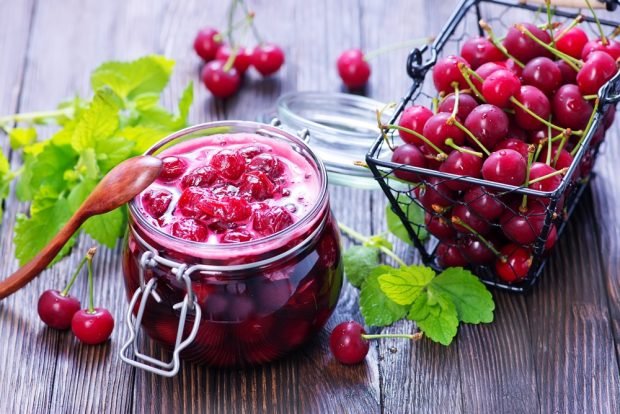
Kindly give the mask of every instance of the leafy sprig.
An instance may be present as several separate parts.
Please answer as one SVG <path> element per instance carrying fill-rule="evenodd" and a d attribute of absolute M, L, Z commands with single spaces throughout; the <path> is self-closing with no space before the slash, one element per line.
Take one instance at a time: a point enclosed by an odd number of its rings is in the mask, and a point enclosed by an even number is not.
<path fill-rule="evenodd" d="M 360 309 L 366 323 L 372 326 L 387 326 L 404 318 L 415 321 L 419 329 L 429 338 L 444 345 L 449 345 L 456 335 L 460 322 L 475 324 L 492 322 L 495 305 L 491 294 L 476 276 L 462 267 L 448 268 L 438 275 L 429 267 L 418 265 L 407 265 L 393 250 L 393 246 L 383 235 L 365 236 L 341 223 L 342 232 L 362 244 L 348 248 L 344 255 L 345 273 L 351 284 L 360 289 Z M 381 253 L 393 259 L 398 266 L 381 265 L 380 260 Z"/>
<path fill-rule="evenodd" d="M 60 104 L 55 110 L 0 117 L 0 128 L 7 131 L 12 149 L 22 151 L 23 165 L 15 172 L 10 171 L 5 157 L 0 155 L 0 197 L 5 198 L 8 193 L 8 183 L 17 176 L 16 193 L 19 200 L 31 202 L 29 215 L 18 215 L 14 238 L 17 257 L 22 265 L 36 255 L 68 220 L 107 172 L 125 159 L 141 154 L 161 138 L 187 125 L 187 118 L 193 98 L 193 84 L 189 84 L 180 96 L 177 114 L 170 112 L 160 105 L 161 94 L 168 84 L 175 62 L 162 56 L 150 55 L 128 62 L 106 61 L 91 73 L 92 98 L 88 101 L 78 97 Z M 113 247 L 124 232 L 127 218 L 125 209 L 121 208 L 101 216 L 92 217 L 80 229 L 102 244 Z M 38 141 L 36 125 L 51 124 L 60 127 L 49 140 Z M 67 254 L 76 239 L 76 234 L 59 254 L 58 259 Z"/>

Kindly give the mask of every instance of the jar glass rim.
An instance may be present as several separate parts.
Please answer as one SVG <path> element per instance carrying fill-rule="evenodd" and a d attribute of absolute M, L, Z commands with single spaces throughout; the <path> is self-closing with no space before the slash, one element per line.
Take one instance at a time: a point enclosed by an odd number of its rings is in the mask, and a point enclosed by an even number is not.
<path fill-rule="evenodd" d="M 328 193 L 327 182 L 327 174 L 323 163 L 302 139 L 282 129 L 266 124 L 250 121 L 228 120 L 226 121 L 215 121 L 193 125 L 166 136 L 149 148 L 143 155 L 156 155 L 162 151 L 186 140 L 219 134 L 251 133 L 270 138 L 277 138 L 289 141 L 293 149 L 309 160 L 318 174 L 319 186 L 319 194 L 312 208 L 300 219 L 287 228 L 268 236 L 253 240 L 242 242 L 222 244 L 210 244 L 182 239 L 165 232 L 148 221 L 139 210 L 137 202 L 138 196 L 134 197 L 128 204 L 130 215 L 144 230 L 155 235 L 160 239 L 196 251 L 204 252 L 236 249 L 243 250 L 276 241 L 294 233 L 297 229 L 304 228 L 318 218 L 326 206 Z M 203 134 L 208 131 L 212 133 Z"/>

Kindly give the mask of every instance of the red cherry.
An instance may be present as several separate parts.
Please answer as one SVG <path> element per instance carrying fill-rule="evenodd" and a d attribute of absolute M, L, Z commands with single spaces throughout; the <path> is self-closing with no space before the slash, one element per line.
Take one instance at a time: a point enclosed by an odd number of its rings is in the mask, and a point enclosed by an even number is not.
<path fill-rule="evenodd" d="M 429 109 L 421 105 L 415 105 L 408 107 L 403 111 L 399 121 L 399 125 L 406 128 L 414 131 L 422 135 L 424 126 L 429 118 L 433 116 L 433 112 Z M 424 143 L 414 135 L 399 129 L 399 136 L 407 143 L 418 145 L 418 146 Z"/>
<path fill-rule="evenodd" d="M 262 153 L 255 156 L 251 160 L 247 167 L 248 171 L 259 171 L 263 172 L 267 175 L 274 180 L 282 176 L 285 169 L 285 165 L 275 156 L 271 154 L 266 153 Z"/>
<path fill-rule="evenodd" d="M 555 175 L 540 181 L 530 184 L 529 187 L 536 190 L 547 192 L 556 190 L 560 186 L 562 179 L 562 175 Z M 540 162 L 536 162 L 532 164 L 529 177 L 530 181 L 534 180 L 552 173 L 556 172 L 556 169 L 544 163 Z"/>
<path fill-rule="evenodd" d="M 462 145 L 465 140 L 465 133 L 455 125 L 450 122 L 451 115 L 450 113 L 440 112 L 429 118 L 424 127 L 423 132 L 423 136 L 443 151 L 449 151 L 452 149 L 445 144 L 446 139 L 451 138 L 456 145 Z"/>
<path fill-rule="evenodd" d="M 432 75 L 435 88 L 440 92 L 449 93 L 454 91 L 453 82 L 457 82 L 459 89 L 464 89 L 468 87 L 467 83 L 464 78 L 458 66 L 459 63 L 465 64 L 466 66 L 470 66 L 468 62 L 460 56 L 451 55 L 444 58 L 439 59 L 434 66 Z"/>
<path fill-rule="evenodd" d="M 490 154 L 490 156 L 484 161 L 481 172 L 484 179 L 497 182 L 516 186 L 520 186 L 524 183 L 526 176 L 527 162 L 523 156 L 516 151 L 509 149 L 501 149 Z"/>
<path fill-rule="evenodd" d="M 499 61 L 504 59 L 503 53 L 488 39 L 484 37 L 475 37 L 466 40 L 461 49 L 461 56 L 468 62 L 469 62 L 474 70 L 483 64 L 489 62 Z"/>
<path fill-rule="evenodd" d="M 217 39 L 220 35 L 216 29 L 212 28 L 204 28 L 199 31 L 194 41 L 194 49 L 197 54 L 203 59 L 208 62 L 215 58 L 218 50 L 222 44 L 222 41 Z"/>
<path fill-rule="evenodd" d="M 562 52 L 577 59 L 581 58 L 583 49 L 588 41 L 588 36 L 583 30 L 577 27 L 574 27 L 569 30 L 560 38 L 555 40 L 555 47 Z M 564 31 L 560 29 L 557 33 L 563 33 Z"/>
<path fill-rule="evenodd" d="M 608 54 L 616 61 L 620 56 L 620 42 L 612 39 L 607 38 L 607 44 L 604 46 L 602 41 L 599 37 L 598 39 L 594 39 L 585 44 L 583 48 L 581 58 L 585 61 L 593 51 L 600 51 L 604 52 Z"/>
<path fill-rule="evenodd" d="M 483 235 L 488 233 L 491 229 L 489 222 L 477 214 L 470 208 L 467 205 L 459 204 L 452 210 L 452 222 L 456 230 L 459 232 L 467 234 L 473 234 L 477 233 Z M 454 218 L 457 218 L 469 227 L 468 228 L 456 223 Z"/>
<path fill-rule="evenodd" d="M 498 276 L 501 280 L 507 283 L 514 283 L 525 279 L 529 272 L 533 259 L 531 254 L 528 249 L 512 244 L 508 244 L 501 249 L 500 252 L 505 258 L 498 258 L 495 263 L 495 269 Z"/>
<path fill-rule="evenodd" d="M 369 350 L 369 342 L 361 336 L 366 333 L 363 327 L 359 323 L 352 321 L 344 322 L 336 326 L 332 331 L 330 335 L 329 342 L 330 349 L 336 360 L 343 364 L 350 365 L 362 362 L 366 356 Z"/>
<path fill-rule="evenodd" d="M 617 73 L 617 65 L 615 60 L 607 53 L 600 51 L 593 51 L 588 56 L 584 64 L 577 74 L 576 80 L 580 91 L 583 95 L 597 94 L 599 89 Z"/>
<path fill-rule="evenodd" d="M 245 158 L 237 151 L 229 149 L 223 149 L 214 154 L 209 164 L 224 178 L 231 180 L 237 180 L 244 173 L 246 166 Z"/>
<path fill-rule="evenodd" d="M 508 31 L 503 41 L 504 46 L 510 54 L 523 63 L 527 63 L 532 59 L 539 56 L 543 56 L 550 57 L 550 53 L 544 48 L 531 39 L 514 26 L 508 30 Z M 547 31 L 541 29 L 531 23 L 521 23 L 532 34 L 543 42 L 549 44 L 551 39 Z"/>
<path fill-rule="evenodd" d="M 142 205 L 145 211 L 154 218 L 160 218 L 167 210 L 172 200 L 173 196 L 171 192 L 167 190 L 163 189 L 153 189 L 146 192 L 142 195 Z"/>
<path fill-rule="evenodd" d="M 423 185 L 419 185 L 414 189 L 414 193 L 418 200 L 427 211 L 435 211 L 447 208 L 453 205 L 456 198 L 456 193 L 447 186 L 445 180 L 434 177 L 429 177 Z"/>
<path fill-rule="evenodd" d="M 514 98 L 531 111 L 543 119 L 548 119 L 550 114 L 550 104 L 548 99 L 544 93 L 534 86 L 529 85 L 525 85 L 520 88 Z M 513 108 L 515 112 L 515 122 L 522 128 L 529 131 L 540 129 L 546 126 L 519 107 L 513 104 Z"/>
<path fill-rule="evenodd" d="M 272 44 L 264 44 L 256 47 L 253 52 L 252 57 L 252 64 L 257 71 L 264 77 L 271 75 L 278 71 L 284 63 L 285 59 L 284 53 L 279 46 Z"/>
<path fill-rule="evenodd" d="M 172 156 L 168 156 L 162 159 L 162 169 L 159 175 L 158 179 L 164 182 L 170 182 L 175 180 L 178 178 L 186 171 L 188 163 L 185 159 L 181 157 Z"/>
<path fill-rule="evenodd" d="M 497 151 L 503 149 L 509 149 L 517 151 L 519 153 L 526 159 L 528 158 L 529 150 L 529 145 L 528 143 L 516 138 L 510 138 L 499 142 L 492 151 Z"/>
<path fill-rule="evenodd" d="M 279 206 L 271 207 L 264 206 L 266 207 L 255 211 L 252 222 L 253 229 L 265 236 L 270 235 L 285 229 L 294 223 L 294 219 L 290 212 L 284 208 Z"/>
<path fill-rule="evenodd" d="M 458 244 L 464 257 L 470 262 L 476 265 L 480 265 L 487 264 L 493 261 L 496 257 L 495 253 L 487 245 L 474 235 L 467 235 L 460 239 Z"/>
<path fill-rule="evenodd" d="M 444 243 L 439 243 L 436 250 L 436 255 L 438 264 L 443 268 L 452 267 L 463 267 L 468 266 L 469 262 L 463 255 L 460 250 L 456 245 L 452 245 Z"/>
<path fill-rule="evenodd" d="M 482 94 L 488 103 L 503 108 L 509 105 L 510 98 L 518 93 L 521 86 L 521 83 L 517 76 L 507 69 L 502 69 L 500 70 L 496 70 L 489 74 L 482 84 Z"/>
<path fill-rule="evenodd" d="M 369 63 L 365 60 L 363 52 L 359 49 L 350 49 L 341 53 L 337 60 L 337 69 L 340 77 L 346 86 L 351 89 L 358 89 L 363 87 L 367 83 L 371 73 L 371 69 Z"/>
<path fill-rule="evenodd" d="M 456 150 L 453 150 L 442 164 L 439 171 L 443 172 L 463 176 L 479 178 L 483 159 L 478 156 Z M 457 180 L 446 180 L 445 185 L 449 188 L 456 191 L 465 190 L 471 186 L 471 184 Z M 465 149 L 472 150 L 471 148 L 465 147 Z"/>
<path fill-rule="evenodd" d="M 540 235 L 543 229 L 546 212 L 545 206 L 539 203 L 529 203 L 525 212 L 518 211 L 520 207 L 508 208 L 500 219 L 501 228 L 504 234 L 507 238 L 520 245 L 527 245 L 533 243 Z"/>
<path fill-rule="evenodd" d="M 449 219 L 441 215 L 437 214 L 432 214 L 426 211 L 425 216 L 425 224 L 427 231 L 441 241 L 450 241 L 456 238 L 456 232 L 454 228 L 450 223 Z"/>
<path fill-rule="evenodd" d="M 493 148 L 498 142 L 506 137 L 509 129 L 509 119 L 505 112 L 495 105 L 483 104 L 476 107 L 468 116 L 465 121 L 465 126 L 481 143 L 486 148 Z M 469 136 L 465 136 L 469 144 L 477 148 L 477 144 Z"/>
<path fill-rule="evenodd" d="M 551 158 L 550 158 L 552 163 L 556 156 L 556 154 L 558 158 L 554 168 L 559 169 L 567 168 L 571 165 L 573 160 L 573 156 L 564 148 L 561 150 L 559 155 L 557 155 L 558 146 L 557 144 L 552 147 Z M 548 152 L 549 152 L 546 146 L 541 152 L 539 159 L 541 162 L 546 160 Z"/>
<path fill-rule="evenodd" d="M 426 159 L 418 147 L 411 144 L 405 144 L 397 147 L 392 154 L 391 160 L 395 163 L 408 165 L 426 169 Z M 401 169 L 396 169 L 394 172 L 395 176 L 401 179 L 412 182 L 420 182 L 420 177 L 418 174 L 405 171 Z"/>
<path fill-rule="evenodd" d="M 41 295 L 38 301 L 37 309 L 40 319 L 47 325 L 52 328 L 60 330 L 65 330 L 71 327 L 71 321 L 74 314 L 80 310 L 81 306 L 80 301 L 76 298 L 70 295 L 63 296 L 59 290 L 46 290 Z"/>
<path fill-rule="evenodd" d="M 468 94 L 464 93 L 459 93 L 459 103 L 458 108 L 457 117 L 462 120 L 466 119 L 469 114 L 478 106 L 478 103 L 474 97 Z M 456 97 L 454 93 L 451 93 L 444 98 L 441 102 L 438 107 L 438 112 L 452 113 L 455 105 Z M 432 111 L 431 114 L 432 117 Z"/>
<path fill-rule="evenodd" d="M 237 92 L 240 86 L 241 80 L 239 74 L 235 68 L 233 67 L 226 71 L 224 69 L 226 63 L 215 59 L 205 65 L 202 71 L 202 80 L 207 88 L 215 97 L 222 98 L 226 98 L 231 96 Z"/>
<path fill-rule="evenodd" d="M 500 200 L 499 196 L 490 192 L 483 187 L 476 186 L 467 191 L 463 196 L 463 200 L 475 214 L 476 214 L 487 220 L 491 221 L 499 217 L 504 212 L 504 205 Z"/>
<path fill-rule="evenodd" d="M 208 229 L 199 221 L 192 218 L 178 218 L 171 226 L 171 234 L 176 237 L 190 241 L 201 242 L 205 241 L 208 236 Z"/>
<path fill-rule="evenodd" d="M 91 345 L 96 345 L 105 342 L 110 336 L 114 327 L 114 318 L 108 310 L 101 308 L 95 308 L 93 313 L 86 309 L 81 310 L 75 313 L 71 322 L 72 333 L 83 343 Z"/>
<path fill-rule="evenodd" d="M 576 77 L 577 73 L 568 63 L 563 60 L 559 60 L 554 63 L 559 68 L 562 75 L 562 84 L 576 84 Z"/>
<path fill-rule="evenodd" d="M 208 166 L 203 166 L 195 169 L 191 171 L 183 177 L 179 186 L 183 189 L 190 187 L 208 187 L 216 181 L 217 177 L 217 172 L 212 167 Z"/>
<path fill-rule="evenodd" d="M 559 88 L 552 98 L 552 109 L 554 122 L 558 125 L 575 130 L 581 130 L 586 127 L 593 110 L 592 106 L 587 100 L 583 99 L 582 95 L 577 85 L 569 84 L 565 84 Z"/>
<path fill-rule="evenodd" d="M 241 177 L 239 187 L 239 194 L 241 195 L 248 196 L 255 200 L 263 200 L 272 197 L 277 187 L 263 171 L 251 171 L 244 173 Z"/>
<path fill-rule="evenodd" d="M 244 74 L 252 63 L 253 49 L 249 48 L 242 47 L 238 47 L 237 52 L 234 59 L 233 66 L 241 76 Z M 230 57 L 232 53 L 232 49 L 227 45 L 222 45 L 218 50 L 215 58 L 225 63 L 227 62 Z"/>
<path fill-rule="evenodd" d="M 478 78 L 479 77 L 473 76 L 470 78 L 474 84 L 474 85 L 480 92 L 482 88 L 482 83 L 489 76 L 494 72 L 498 70 L 507 70 L 507 68 L 503 62 L 489 62 L 482 65 L 475 71 L 480 78 L 482 78 L 482 82 Z"/>
<path fill-rule="evenodd" d="M 546 57 L 538 57 L 529 61 L 524 68 L 522 74 L 523 83 L 529 85 L 535 86 L 543 92 L 548 95 L 557 89 L 562 83 L 562 73 L 556 64 L 550 59 Z"/>

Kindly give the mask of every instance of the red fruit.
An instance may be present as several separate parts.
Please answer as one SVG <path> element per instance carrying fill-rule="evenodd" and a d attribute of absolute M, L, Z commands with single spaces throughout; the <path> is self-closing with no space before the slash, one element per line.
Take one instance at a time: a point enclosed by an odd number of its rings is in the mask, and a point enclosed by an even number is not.
<path fill-rule="evenodd" d="M 205 241 L 208 236 L 208 230 L 202 223 L 195 219 L 191 218 L 178 218 L 171 226 L 171 234 L 176 237 L 190 241 L 201 242 Z"/>
<path fill-rule="evenodd" d="M 528 249 L 512 244 L 508 244 L 501 249 L 500 252 L 505 258 L 498 258 L 495 263 L 495 269 L 498 276 L 501 280 L 507 283 L 513 283 L 521 281 L 528 275 L 532 262 L 533 258 Z"/>
<path fill-rule="evenodd" d="M 580 91 L 583 95 L 597 94 L 599 89 L 617 73 L 617 65 L 615 60 L 607 53 L 599 51 L 593 51 L 588 56 L 584 64 L 577 74 L 576 80 Z"/>
<path fill-rule="evenodd" d="M 359 363 L 363 361 L 367 354 L 369 349 L 369 342 L 361 336 L 366 333 L 363 327 L 359 323 L 352 321 L 341 323 L 334 328 L 330 335 L 329 342 L 330 349 L 336 360 L 343 364 L 350 365 Z"/>
<path fill-rule="evenodd" d="M 441 210 L 451 206 L 456 198 L 455 192 L 448 188 L 444 180 L 434 177 L 430 177 L 424 184 L 418 186 L 414 189 L 414 193 L 420 203 L 426 210 L 438 212 Z"/>
<path fill-rule="evenodd" d="M 514 150 L 521 154 L 526 160 L 528 157 L 529 144 L 528 143 L 516 138 L 510 138 L 499 142 L 492 151 L 497 151 L 503 149 L 509 149 Z"/>
<path fill-rule="evenodd" d="M 524 183 L 526 176 L 527 162 L 523 156 L 516 151 L 509 149 L 502 149 L 492 153 L 484 162 L 482 168 L 482 175 L 484 179 L 497 182 L 516 186 L 520 186 Z"/>
<path fill-rule="evenodd" d="M 551 165 L 555 167 L 557 170 L 570 167 L 573 161 L 573 157 L 567 150 L 563 148 L 558 156 L 557 154 L 558 146 L 557 144 L 552 147 L 551 156 Z M 549 152 L 547 147 L 544 147 L 540 154 L 539 159 L 542 163 L 546 161 L 548 152 Z M 557 162 L 555 165 L 553 163 L 556 156 L 558 157 Z"/>
<path fill-rule="evenodd" d="M 110 336 L 114 327 L 114 318 L 108 310 L 101 308 L 95 308 L 92 313 L 85 309 L 79 311 L 74 314 L 71 323 L 72 333 L 82 342 L 91 345 L 96 345 L 105 342 Z"/>
<path fill-rule="evenodd" d="M 482 88 L 481 92 L 488 103 L 502 108 L 507 107 L 510 101 L 510 98 L 518 93 L 521 86 L 521 83 L 517 76 L 507 69 L 501 69 L 493 72 L 486 78 L 482 84 Z"/>
<path fill-rule="evenodd" d="M 194 41 L 194 49 L 197 54 L 203 59 L 208 62 L 215 58 L 218 50 L 222 44 L 221 40 L 216 38 L 221 35 L 219 33 L 216 29 L 210 28 L 204 28 L 199 31 Z"/>
<path fill-rule="evenodd" d="M 608 54 L 616 61 L 620 56 L 620 42 L 612 39 L 607 39 L 608 44 L 604 45 L 603 44 L 602 40 L 599 38 L 590 41 L 584 45 L 581 56 L 582 60 L 586 60 L 590 54 L 595 51 L 600 51 L 604 52 Z"/>
<path fill-rule="evenodd" d="M 508 31 L 503 41 L 504 46 L 510 54 L 523 63 L 527 63 L 532 59 L 536 57 L 543 56 L 550 57 L 550 53 L 544 48 L 531 39 L 514 26 L 508 30 Z M 523 26 L 536 37 L 546 44 L 550 43 L 551 39 L 547 31 L 540 29 L 536 25 L 529 23 L 522 23 Z"/>
<path fill-rule="evenodd" d="M 198 207 L 205 215 L 226 223 L 237 222 L 245 220 L 250 217 L 252 210 L 250 205 L 247 200 L 238 196 L 225 195 L 219 199 L 215 198 L 204 198 L 198 201 Z"/>
<path fill-rule="evenodd" d="M 459 102 L 457 116 L 460 120 L 466 119 L 469 114 L 479 105 L 475 98 L 468 94 L 464 93 L 459 93 Z M 438 112 L 452 113 L 455 105 L 456 97 L 454 93 L 451 93 L 444 98 L 439 105 Z M 432 111 L 431 114 L 432 117 Z"/>
<path fill-rule="evenodd" d="M 558 174 L 537 182 L 530 184 L 529 187 L 535 190 L 543 191 L 548 192 L 556 190 L 560 186 L 562 179 L 562 175 Z M 556 169 L 544 163 L 536 162 L 532 164 L 530 171 L 529 180 L 531 181 L 549 174 L 556 172 Z"/>
<path fill-rule="evenodd" d="M 547 251 L 551 249 L 555 244 L 557 241 L 557 230 L 556 226 L 552 224 L 546 239 L 545 244 L 544 246 Z"/>
<path fill-rule="evenodd" d="M 255 200 L 263 200 L 272 196 L 277 188 L 275 185 L 263 171 L 251 171 L 245 173 L 241 176 L 239 188 L 239 194 L 251 197 Z"/>
<path fill-rule="evenodd" d="M 548 95 L 557 89 L 561 85 L 563 80 L 562 73 L 554 61 L 546 57 L 537 57 L 528 62 L 523 69 L 522 75 L 523 83 L 527 85 L 531 85 L 536 87 L 544 93 Z"/>
<path fill-rule="evenodd" d="M 253 49 L 249 48 L 242 47 L 238 47 L 234 59 L 233 66 L 241 76 L 244 74 L 252 63 L 253 55 Z M 225 63 L 227 62 L 230 57 L 232 53 L 232 49 L 227 45 L 222 45 L 218 50 L 215 58 Z"/>
<path fill-rule="evenodd" d="M 210 161 L 210 165 L 224 178 L 231 180 L 238 180 L 244 172 L 246 167 L 246 162 L 244 157 L 237 151 L 227 149 L 223 149 L 214 154 Z"/>
<path fill-rule="evenodd" d="M 498 142 L 506 137 L 509 129 L 509 120 L 507 115 L 498 106 L 484 104 L 477 107 L 470 113 L 465 121 L 465 126 L 481 143 L 486 148 L 493 148 Z M 477 144 L 468 135 L 466 138 L 469 144 L 477 148 Z"/>
<path fill-rule="evenodd" d="M 168 156 L 162 159 L 162 169 L 159 175 L 158 180 L 165 182 L 170 182 L 177 179 L 184 173 L 187 168 L 188 163 L 184 158 L 173 156 Z"/>
<path fill-rule="evenodd" d="M 582 96 L 577 85 L 567 84 L 560 87 L 554 95 L 552 101 L 552 109 L 554 122 L 560 126 L 574 130 L 581 130 L 586 127 L 593 110 L 592 105 L 586 100 Z"/>
<path fill-rule="evenodd" d="M 408 107 L 403 111 L 399 121 L 399 125 L 414 131 L 422 135 L 424 126 L 429 118 L 433 116 L 433 112 L 425 106 L 419 105 L 414 105 L 409 107 Z M 399 130 L 400 137 L 407 143 L 418 145 L 422 145 L 423 141 L 419 140 L 415 135 Z"/>
<path fill-rule="evenodd" d="M 191 171 L 182 178 L 180 185 L 181 189 L 185 189 L 189 187 L 208 187 L 216 181 L 217 177 L 217 173 L 212 167 L 208 166 L 202 166 L 204 167 L 199 167 Z"/>
<path fill-rule="evenodd" d="M 569 64 L 562 60 L 555 61 L 555 65 L 559 68 L 562 75 L 562 84 L 576 84 L 576 77 L 577 73 Z"/>
<path fill-rule="evenodd" d="M 160 218 L 167 210 L 172 200 L 173 196 L 168 190 L 162 189 L 153 189 L 146 192 L 142 195 L 142 205 L 146 212 L 154 218 Z"/>
<path fill-rule="evenodd" d="M 491 221 L 500 216 L 504 210 L 504 205 L 500 200 L 498 195 L 491 193 L 483 187 L 475 186 L 466 192 L 463 197 L 463 200 L 469 207 L 471 211 L 485 219 Z"/>
<path fill-rule="evenodd" d="M 284 172 L 285 167 L 283 163 L 275 156 L 271 154 L 265 153 L 254 156 L 246 168 L 250 171 L 259 171 L 264 173 L 272 179 L 276 179 L 280 177 Z"/>
<path fill-rule="evenodd" d="M 520 245 L 527 245 L 535 242 L 542 232 L 546 213 L 545 206 L 539 203 L 530 203 L 525 212 L 520 212 L 518 207 L 506 209 L 505 213 L 501 216 L 500 221 L 501 228 L 505 236 L 512 241 Z"/>
<path fill-rule="evenodd" d="M 583 49 L 588 41 L 588 36 L 583 30 L 578 27 L 574 27 L 569 30 L 561 37 L 555 41 L 555 47 L 562 52 L 577 59 L 581 58 Z M 564 30 L 559 30 L 558 34 L 564 33 Z"/>
<path fill-rule="evenodd" d="M 455 125 L 450 122 L 451 115 L 450 113 L 440 112 L 429 118 L 424 127 L 423 131 L 423 135 L 437 147 L 446 152 L 452 149 L 445 144 L 446 139 L 451 138 L 456 145 L 462 145 L 465 140 L 465 133 Z"/>
<path fill-rule="evenodd" d="M 507 70 L 505 64 L 496 62 L 489 62 L 482 65 L 475 71 L 478 75 L 478 76 L 482 78 L 481 82 L 475 75 L 470 78 L 478 90 L 481 91 L 482 87 L 482 82 L 487 78 L 494 72 L 498 70 Z"/>
<path fill-rule="evenodd" d="M 294 219 L 290 212 L 284 208 L 279 206 L 267 207 L 255 210 L 252 222 L 254 230 L 265 236 L 281 231 L 290 226 L 294 223 Z"/>
<path fill-rule="evenodd" d="M 70 295 L 63 296 L 59 290 L 46 290 L 41 295 L 38 301 L 37 309 L 40 319 L 47 325 L 52 328 L 60 330 L 65 330 L 71 327 L 71 323 L 73 315 L 80 310 L 81 306 L 80 301 L 76 298 Z"/>
<path fill-rule="evenodd" d="M 254 48 L 252 56 L 252 65 L 263 77 L 271 75 L 278 71 L 284 63 L 285 59 L 285 55 L 281 48 L 273 44 L 263 44 Z"/>
<path fill-rule="evenodd" d="M 482 164 L 482 158 L 468 153 L 461 152 L 457 150 L 453 150 L 442 164 L 440 168 L 441 172 L 470 177 L 479 178 Z M 464 190 L 470 187 L 472 184 L 457 180 L 446 180 L 445 185 L 449 188 L 456 191 Z M 471 148 L 465 147 L 465 149 L 472 150 Z"/>
<path fill-rule="evenodd" d="M 455 228 L 459 232 L 469 234 L 473 234 L 472 230 L 479 234 L 485 235 L 492 229 L 488 221 L 474 212 L 467 205 L 459 204 L 452 211 L 452 222 Z M 466 225 L 471 228 L 471 230 L 459 224 L 453 219 L 456 217 Z"/>
<path fill-rule="evenodd" d="M 550 114 L 550 104 L 548 99 L 544 93 L 534 86 L 526 85 L 521 87 L 515 96 L 516 100 L 541 118 L 547 120 Z M 529 131 L 540 129 L 546 126 L 519 107 L 513 104 L 513 108 L 515 112 L 515 120 L 518 126 Z"/>
<path fill-rule="evenodd" d="M 358 89 L 363 87 L 367 83 L 371 73 L 371 69 L 369 63 L 365 60 L 363 52 L 359 49 L 350 49 L 341 53 L 337 60 L 337 69 L 340 77 L 346 86 L 351 89 Z"/>
<path fill-rule="evenodd" d="M 426 168 L 426 159 L 418 147 L 411 144 L 405 144 L 397 147 L 392 154 L 391 162 L 422 168 Z M 412 182 L 420 182 L 420 177 L 418 174 L 405 171 L 401 169 L 397 169 L 394 171 L 395 177 Z"/>
<path fill-rule="evenodd" d="M 468 260 L 464 257 L 460 250 L 456 245 L 452 245 L 444 243 L 439 243 L 436 250 L 436 255 L 438 264 L 443 268 L 452 267 L 464 267 L 469 264 Z"/>
<path fill-rule="evenodd" d="M 468 62 L 469 62 L 474 70 L 483 64 L 490 62 L 500 61 L 504 59 L 504 55 L 491 41 L 484 37 L 475 37 L 466 40 L 461 49 L 461 56 Z"/>
<path fill-rule="evenodd" d="M 198 187 L 187 187 L 182 193 L 177 203 L 176 207 L 185 217 L 198 217 L 203 214 L 198 205 L 204 199 L 214 197 L 210 190 Z"/>
<path fill-rule="evenodd" d="M 221 243 L 237 243 L 250 241 L 253 237 L 245 231 L 241 230 L 239 231 L 229 231 L 225 233 L 221 239 Z"/>
<path fill-rule="evenodd" d="M 215 60 L 207 63 L 203 68 L 201 76 L 204 84 L 207 88 L 215 97 L 222 98 L 226 98 L 231 96 L 237 92 L 240 86 L 241 81 L 240 76 L 236 69 L 232 67 L 226 71 L 224 70 L 225 64 L 223 61 Z"/>
<path fill-rule="evenodd" d="M 447 93 L 453 92 L 454 90 L 453 82 L 457 82 L 459 89 L 464 89 L 468 87 L 467 83 L 458 67 L 458 63 L 462 63 L 469 67 L 469 63 L 464 59 L 458 56 L 451 55 L 444 58 L 439 59 L 434 66 L 432 75 L 434 84 L 437 91 Z"/>
<path fill-rule="evenodd" d="M 427 231 L 441 241 L 450 241 L 456 239 L 456 232 L 454 228 L 450 223 L 450 219 L 438 214 L 432 214 L 426 211 L 425 216 L 425 224 Z"/>
<path fill-rule="evenodd" d="M 459 246 L 464 257 L 470 262 L 476 265 L 483 265 L 492 262 L 496 257 L 495 253 L 483 242 L 474 235 L 467 235 L 459 240 Z"/>

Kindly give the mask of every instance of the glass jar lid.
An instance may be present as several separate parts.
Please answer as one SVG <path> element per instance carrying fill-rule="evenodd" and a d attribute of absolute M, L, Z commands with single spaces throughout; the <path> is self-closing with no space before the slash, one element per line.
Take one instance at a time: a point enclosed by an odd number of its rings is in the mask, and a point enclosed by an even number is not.
<path fill-rule="evenodd" d="M 307 144 L 323 162 L 328 173 L 330 183 L 365 189 L 376 189 L 378 185 L 369 169 L 355 164 L 356 160 L 364 162 L 367 153 L 379 134 L 376 118 L 376 111 L 382 109 L 385 104 L 363 96 L 341 93 L 309 92 L 296 92 L 283 95 L 278 100 L 275 116 L 284 128 L 295 131 L 307 130 Z M 389 120 L 391 113 L 384 113 L 384 121 Z"/>

